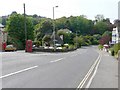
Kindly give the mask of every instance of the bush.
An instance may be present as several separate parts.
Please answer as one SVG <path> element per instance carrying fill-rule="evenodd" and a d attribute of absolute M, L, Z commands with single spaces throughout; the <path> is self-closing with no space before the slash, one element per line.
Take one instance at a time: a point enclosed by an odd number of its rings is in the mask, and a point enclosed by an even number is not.
<path fill-rule="evenodd" d="M 98 49 L 102 50 L 103 49 L 103 45 L 98 45 Z"/>
<path fill-rule="evenodd" d="M 113 57 L 114 55 L 114 48 L 110 48 L 111 54 Z"/>
<path fill-rule="evenodd" d="M 14 45 L 17 49 L 17 50 L 21 50 L 25 49 L 25 42 L 21 42 L 21 41 L 15 38 L 11 37 L 8 35 L 7 45 L 8 44 L 9 45 L 10 44 Z"/>
<path fill-rule="evenodd" d="M 117 44 L 116 44 L 113 46 L 114 50 L 114 54 L 117 55 L 119 50 L 120 50 L 120 43 L 119 43 Z"/>
<path fill-rule="evenodd" d="M 73 45 L 69 45 L 69 49 L 75 49 L 75 46 Z"/>
<path fill-rule="evenodd" d="M 98 45 L 99 43 L 97 39 L 93 39 L 92 44 L 93 45 Z"/>
<path fill-rule="evenodd" d="M 33 44 L 37 47 L 41 46 L 42 45 L 41 41 L 34 41 Z"/>

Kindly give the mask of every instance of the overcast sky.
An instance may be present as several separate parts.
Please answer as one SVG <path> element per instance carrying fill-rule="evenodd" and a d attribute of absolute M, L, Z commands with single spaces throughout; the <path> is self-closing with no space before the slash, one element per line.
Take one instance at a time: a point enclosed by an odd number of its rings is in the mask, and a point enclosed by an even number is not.
<path fill-rule="evenodd" d="M 0 16 L 11 14 L 12 11 L 17 11 L 17 12 L 22 14 L 23 12 L 23 3 L 27 4 L 26 5 L 26 13 L 29 15 L 37 14 L 38 15 L 47 17 L 52 18 L 53 14 L 52 11 L 52 7 L 57 5 L 58 6 L 60 7 L 56 8 L 55 9 L 55 18 L 59 18 L 63 16 L 64 16 L 68 17 L 72 15 L 73 16 L 86 15 L 88 19 L 90 19 L 94 20 L 94 17 L 98 14 L 103 14 L 105 18 L 110 18 L 112 22 L 113 20 L 118 18 L 118 3 L 120 0 L 0 0 Z"/>

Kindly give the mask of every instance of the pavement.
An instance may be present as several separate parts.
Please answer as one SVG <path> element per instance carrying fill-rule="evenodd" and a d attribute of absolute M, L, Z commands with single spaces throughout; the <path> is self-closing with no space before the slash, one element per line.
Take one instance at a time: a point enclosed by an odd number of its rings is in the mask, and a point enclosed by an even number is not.
<path fill-rule="evenodd" d="M 91 84 L 90 88 L 118 88 L 118 60 L 113 57 L 108 53 L 104 51 L 100 51 L 101 55 L 102 55 L 100 64 L 99 65 L 97 72 Z"/>

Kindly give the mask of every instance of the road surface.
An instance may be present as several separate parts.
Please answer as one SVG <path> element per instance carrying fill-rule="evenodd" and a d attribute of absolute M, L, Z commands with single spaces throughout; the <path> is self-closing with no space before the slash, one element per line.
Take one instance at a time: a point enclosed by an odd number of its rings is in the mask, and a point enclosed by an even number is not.
<path fill-rule="evenodd" d="M 2 88 L 75 88 L 79 87 L 81 83 L 90 69 L 91 67 L 99 57 L 100 56 L 98 52 L 97 47 L 92 46 L 90 47 L 83 47 L 75 51 L 66 53 L 33 53 L 15 52 L 6 52 L 2 53 L 2 75 L 0 78 L 1 80 L 2 78 Z"/>

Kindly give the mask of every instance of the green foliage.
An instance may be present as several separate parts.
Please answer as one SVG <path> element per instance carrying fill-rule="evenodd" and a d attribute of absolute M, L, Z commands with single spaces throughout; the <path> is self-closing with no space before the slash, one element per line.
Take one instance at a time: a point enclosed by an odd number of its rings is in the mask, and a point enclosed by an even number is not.
<path fill-rule="evenodd" d="M 22 49 L 20 48 L 25 49 L 22 47 L 25 47 L 25 38 L 24 23 L 24 16 L 16 13 L 12 14 L 11 14 L 8 19 L 6 29 L 8 32 L 8 34 L 10 38 L 15 38 L 13 39 L 19 40 L 19 42 L 23 45 L 19 45 L 18 48 Z M 29 39 L 33 40 L 34 36 L 33 35 L 33 26 L 32 22 L 30 18 L 26 18 L 26 23 L 27 35 L 27 39 Z"/>
<path fill-rule="evenodd" d="M 114 56 L 115 55 L 113 46 L 111 49 L 110 47 L 111 55 Z"/>
<path fill-rule="evenodd" d="M 110 48 L 111 54 L 112 56 L 116 56 L 117 57 L 118 56 L 118 52 L 120 49 L 120 43 L 119 43 L 117 44 L 116 44 Z"/>
<path fill-rule="evenodd" d="M 15 46 L 16 48 L 20 50 L 24 48 L 23 43 L 19 40 L 15 38 L 11 37 L 8 35 L 7 45 L 8 43 L 8 45 L 11 44 Z"/>
<path fill-rule="evenodd" d="M 75 45 L 69 45 L 69 49 L 75 49 L 76 48 Z"/>
<path fill-rule="evenodd" d="M 52 20 L 48 19 L 41 19 L 40 23 L 35 26 L 35 31 L 34 35 L 35 33 L 35 37 L 37 40 L 41 40 L 44 36 L 44 35 L 48 34 L 52 34 L 53 28 Z"/>
<path fill-rule="evenodd" d="M 100 14 L 99 14 L 95 16 L 95 20 L 98 22 L 103 21 L 104 20 L 104 16 Z"/>
<path fill-rule="evenodd" d="M 98 49 L 102 50 L 103 49 L 103 45 L 98 45 Z"/>
<path fill-rule="evenodd" d="M 114 53 L 115 55 L 119 53 L 118 52 L 120 49 L 120 43 L 117 44 L 116 43 L 113 47 L 114 49 Z"/>
<path fill-rule="evenodd" d="M 60 35 L 58 36 L 63 35 L 63 39 L 65 45 L 65 43 L 69 44 L 73 44 L 73 37 L 74 37 L 72 32 L 68 29 L 61 29 L 57 31 L 57 35 Z"/>
<path fill-rule="evenodd" d="M 93 37 L 94 38 L 98 40 L 100 40 L 102 36 L 99 34 L 94 34 Z"/>
<path fill-rule="evenodd" d="M 42 40 L 45 45 L 46 43 L 46 46 L 50 46 L 51 36 L 49 35 L 45 35 Z"/>
<path fill-rule="evenodd" d="M 97 22 L 94 27 L 95 32 L 94 30 L 94 32 L 98 34 L 102 34 L 101 35 L 106 31 L 107 31 L 108 27 L 107 29 L 107 23 L 102 21 L 98 22 Z"/>
<path fill-rule="evenodd" d="M 108 36 L 112 37 L 112 32 L 110 31 L 105 31 L 102 36 L 103 37 L 107 35 Z"/>
<path fill-rule="evenodd" d="M 34 45 L 37 47 L 42 46 L 42 41 L 34 41 L 33 44 Z"/>
<path fill-rule="evenodd" d="M 62 29 L 66 29 L 66 28 L 70 29 L 73 33 L 77 33 L 75 32 L 77 31 L 79 35 L 80 33 L 85 35 L 86 34 L 91 34 L 91 32 L 93 28 L 94 25 L 92 21 L 87 19 L 88 18 L 82 17 L 84 16 L 80 16 L 74 17 L 72 16 L 67 18 L 65 17 L 60 18 L 55 21 L 56 22 L 56 26 L 55 24 L 57 30 Z"/>

